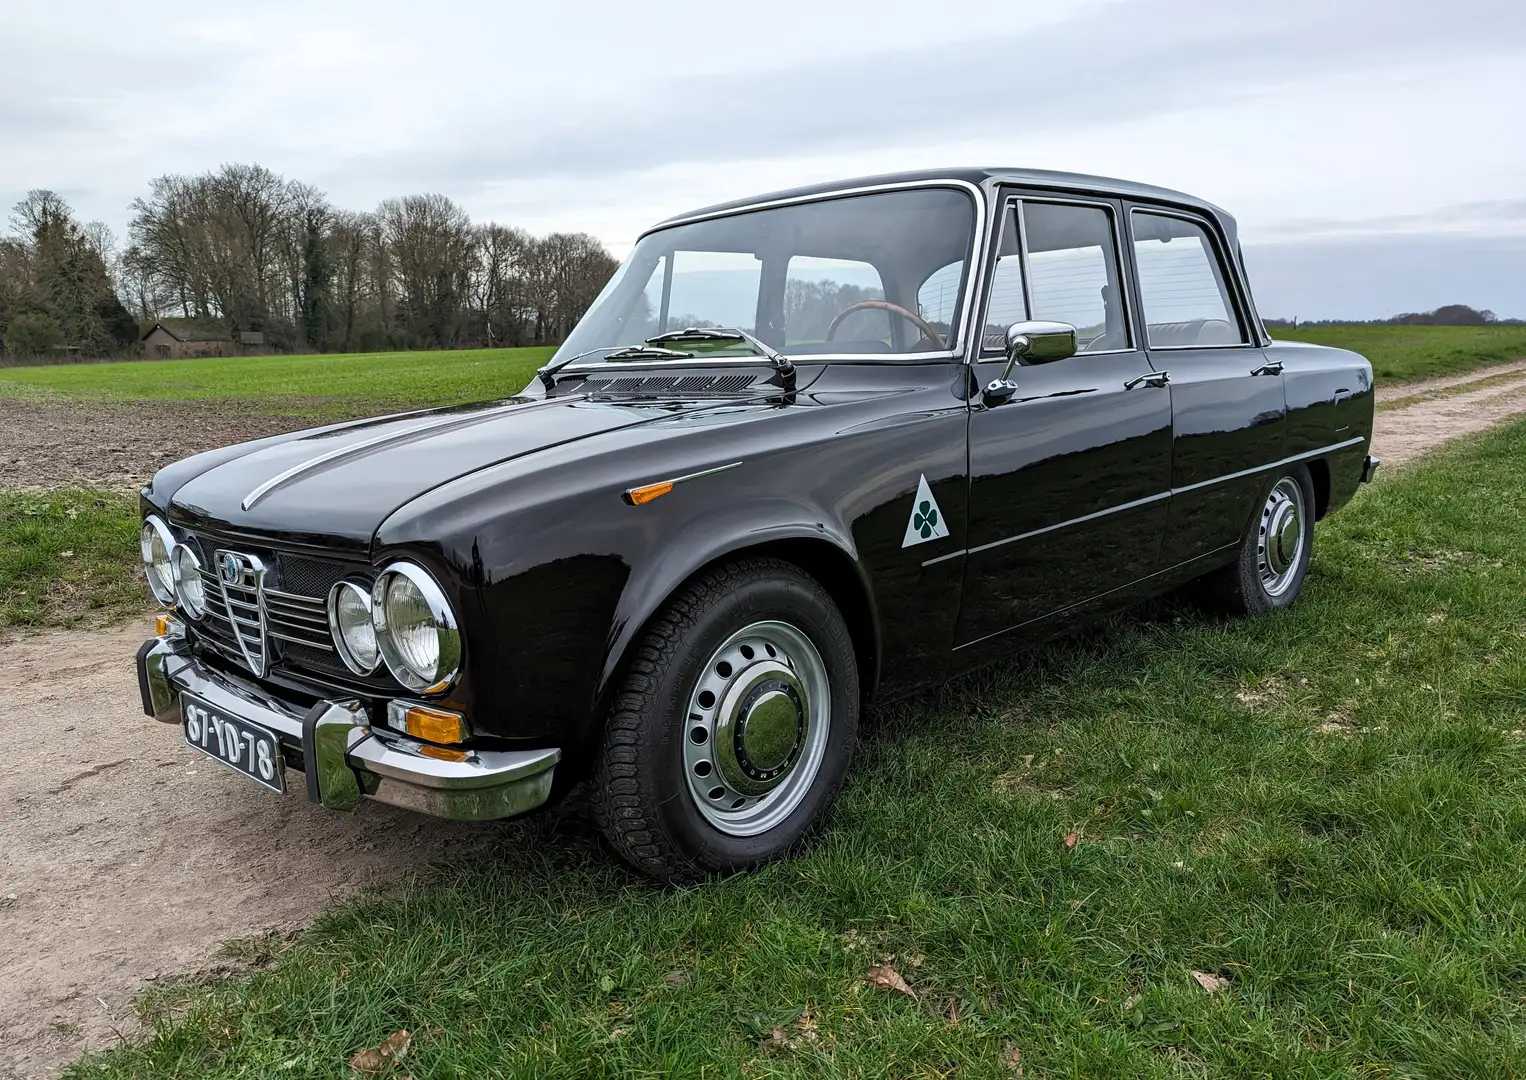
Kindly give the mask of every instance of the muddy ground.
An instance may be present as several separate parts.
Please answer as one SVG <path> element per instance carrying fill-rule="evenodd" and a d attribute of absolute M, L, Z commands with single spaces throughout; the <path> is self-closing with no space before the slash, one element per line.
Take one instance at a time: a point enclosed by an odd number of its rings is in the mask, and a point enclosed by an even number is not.
<path fill-rule="evenodd" d="M 522 839 L 523 825 L 454 825 L 369 803 L 352 815 L 313 809 L 300 795 L 272 796 L 183 745 L 177 731 L 142 715 L 131 655 L 150 630 L 145 622 L 109 631 L 38 634 L 0 644 L 0 963 L 0 1078 L 46 1077 L 83 1052 L 138 1031 L 132 1000 L 152 980 L 198 973 L 215 976 L 231 967 L 223 942 L 305 927 L 332 898 L 425 871 L 440 856 Z M 296 419 L 193 407 L 25 405 L 6 401 L 0 432 L 0 486 L 136 485 L 164 460 L 239 439 L 303 425 Z M 1374 451 L 1392 468 L 1448 440 L 1526 412 L 1526 361 L 1470 374 L 1379 390 L 1380 402 L 1423 397 L 1412 405 L 1378 412 Z"/>

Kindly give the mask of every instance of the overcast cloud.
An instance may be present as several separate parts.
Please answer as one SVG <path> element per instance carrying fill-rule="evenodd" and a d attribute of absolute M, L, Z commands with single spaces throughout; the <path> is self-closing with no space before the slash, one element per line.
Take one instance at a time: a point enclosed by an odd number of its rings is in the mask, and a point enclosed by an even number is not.
<path fill-rule="evenodd" d="M 1252 5 L 1210 0 L 1047 0 L 1043 3 L 775 0 L 765 7 L 668 0 L 632 5 L 541 5 L 403 0 L 247 0 L 231 12 L 188 0 L 61 0 L 0 10 L 0 200 L 9 205 L 31 186 L 58 189 L 83 213 L 124 233 L 130 203 L 155 175 L 251 160 L 322 187 L 337 204 L 367 209 L 386 196 L 432 189 L 453 196 L 474 215 L 532 228 L 592 231 L 621 255 L 646 224 L 696 205 L 833 177 L 954 164 L 1004 164 L 1102 173 L 1180 188 L 1216 201 L 1238 216 L 1264 315 L 1372 317 L 1459 301 L 1526 317 L 1526 5 L 1519 0 L 1456 0 L 1444 6 L 1410 0 L 1290 0 Z"/>

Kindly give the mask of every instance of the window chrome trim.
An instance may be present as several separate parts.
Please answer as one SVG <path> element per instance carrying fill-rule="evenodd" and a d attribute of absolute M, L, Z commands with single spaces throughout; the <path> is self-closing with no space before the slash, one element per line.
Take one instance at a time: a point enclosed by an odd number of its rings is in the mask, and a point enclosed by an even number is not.
<path fill-rule="evenodd" d="M 1115 247 L 1114 265 L 1119 281 L 1120 301 L 1123 305 L 1124 325 L 1130 344 L 1124 348 L 1090 351 L 1078 348 L 1076 356 L 1107 356 L 1146 351 L 1144 346 L 1133 344 L 1136 335 L 1129 285 L 1130 267 L 1125 265 L 1125 239 L 1121 220 L 1122 200 L 1078 195 L 1072 198 L 1056 195 L 1023 195 L 1020 187 L 1004 195 L 999 211 L 1001 219 L 994 224 L 998 247 L 1006 210 L 1013 203 L 1018 204 L 1019 239 L 1024 295 L 1029 318 L 1036 318 L 1033 307 L 1025 203 L 1044 203 L 1071 206 L 1087 206 L 1102 209 L 1109 215 Z M 976 341 L 975 361 L 986 362 L 1001 358 L 1001 349 L 994 350 L 987 356 L 982 334 Z M 987 305 L 982 307 L 981 326 L 988 311 Z M 993 251 L 993 278 L 995 264 Z"/>
<path fill-rule="evenodd" d="M 961 556 L 979 553 L 1009 544 L 1146 505 L 1181 494 L 1261 473 L 1335 452 L 1367 441 L 1368 437 L 1358 435 L 1344 441 L 1294 455 L 1266 464 L 1182 486 L 1040 528 L 973 547 L 965 548 L 926 560 L 920 564 L 924 568 Z"/>
<path fill-rule="evenodd" d="M 1263 348 L 1259 337 L 1256 341 L 1258 328 L 1252 325 L 1248 300 L 1250 295 L 1248 283 L 1240 278 L 1238 260 L 1226 262 L 1224 240 L 1216 224 L 1206 216 L 1181 209 L 1131 201 L 1128 205 L 1129 241 L 1137 245 L 1134 235 L 1133 220 L 1135 213 L 1174 218 L 1194 224 L 1203 229 L 1214 249 L 1214 258 L 1219 265 L 1220 277 L 1230 294 L 1230 299 L 1240 331 L 1246 340 L 1228 345 L 1191 345 L 1155 346 L 1149 342 L 1148 314 L 1145 310 L 1142 276 L 1139 272 L 1137 246 L 1133 249 L 1136 284 L 1140 292 L 1142 328 L 1145 338 L 1144 349 L 1150 352 L 1163 351 L 1194 351 Z M 1223 273 L 1226 267 L 1232 272 L 1227 275 Z M 1265 337 L 1263 328 L 1259 334 Z"/>
<path fill-rule="evenodd" d="M 982 187 L 969 181 L 950 177 L 885 183 L 751 202 L 718 210 L 693 213 L 664 221 L 640 234 L 637 245 L 648 236 L 679 226 L 775 208 L 899 191 L 944 188 L 960 190 L 972 197 L 973 223 L 972 245 L 966 255 L 966 283 L 960 311 L 960 333 L 949 349 L 926 353 L 869 353 L 815 354 L 789 359 L 798 364 L 839 359 L 869 360 L 911 357 L 918 361 L 932 359 L 957 359 L 964 353 L 971 339 L 969 334 L 971 303 L 982 286 L 989 214 L 987 194 Z M 566 370 L 575 370 L 582 365 L 573 365 Z"/>

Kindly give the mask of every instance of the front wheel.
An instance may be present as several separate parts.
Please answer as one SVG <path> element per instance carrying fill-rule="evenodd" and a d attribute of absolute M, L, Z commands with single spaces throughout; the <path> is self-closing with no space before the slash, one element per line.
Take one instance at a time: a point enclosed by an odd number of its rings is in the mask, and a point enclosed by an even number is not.
<path fill-rule="evenodd" d="M 1309 568 L 1314 538 L 1314 499 L 1312 482 L 1306 467 L 1299 466 L 1274 476 L 1248 529 L 1236 562 L 1216 572 L 1208 581 L 1218 606 L 1235 615 L 1257 616 L 1292 604 L 1299 594 Z"/>
<path fill-rule="evenodd" d="M 609 844 L 635 867 L 659 879 L 679 881 L 750 868 L 792 850 L 830 807 L 845 776 L 856 738 L 859 703 L 857 666 L 850 634 L 833 601 L 813 578 L 791 563 L 759 557 L 708 571 L 668 604 L 637 645 L 626 679 L 612 707 L 594 780 L 593 813 Z"/>

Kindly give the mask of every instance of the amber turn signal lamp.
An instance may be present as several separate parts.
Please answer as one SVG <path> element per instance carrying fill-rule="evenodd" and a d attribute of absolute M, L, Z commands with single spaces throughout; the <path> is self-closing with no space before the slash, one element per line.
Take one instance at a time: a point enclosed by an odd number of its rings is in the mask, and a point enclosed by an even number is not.
<path fill-rule="evenodd" d="M 469 733 L 464 717 L 457 713 L 420 704 L 395 701 L 388 704 L 388 725 L 416 738 L 437 743 L 460 743 L 468 739 Z"/>
<path fill-rule="evenodd" d="M 466 751 L 451 749 L 425 744 L 417 747 L 417 752 L 423 756 L 440 760 L 459 762 L 467 761 L 470 756 Z"/>
<path fill-rule="evenodd" d="M 634 506 L 638 506 L 648 503 L 673 490 L 674 484 L 671 480 L 645 486 L 629 489 L 624 494 L 625 501 Z"/>

